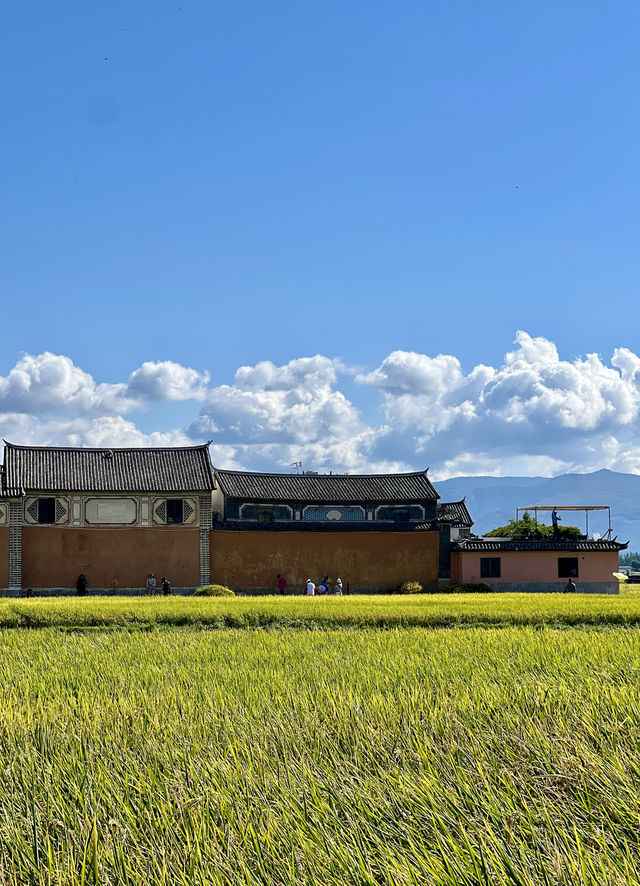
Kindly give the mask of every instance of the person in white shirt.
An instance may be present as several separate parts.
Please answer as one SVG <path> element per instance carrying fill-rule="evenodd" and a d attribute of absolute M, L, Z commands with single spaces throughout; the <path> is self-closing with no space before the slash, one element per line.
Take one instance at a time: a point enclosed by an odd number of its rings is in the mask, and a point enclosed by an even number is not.
<path fill-rule="evenodd" d="M 306 588 L 306 594 L 309 596 L 314 596 L 315 594 L 315 585 L 311 579 L 309 579 L 311 578 L 307 579 Z"/>
<path fill-rule="evenodd" d="M 335 595 L 341 595 L 343 594 L 341 577 L 336 580 L 335 587 L 335 592 L 334 590 Z"/>
<path fill-rule="evenodd" d="M 146 580 L 146 591 L 147 595 L 154 595 L 156 588 L 156 580 L 152 572 L 150 572 Z"/>

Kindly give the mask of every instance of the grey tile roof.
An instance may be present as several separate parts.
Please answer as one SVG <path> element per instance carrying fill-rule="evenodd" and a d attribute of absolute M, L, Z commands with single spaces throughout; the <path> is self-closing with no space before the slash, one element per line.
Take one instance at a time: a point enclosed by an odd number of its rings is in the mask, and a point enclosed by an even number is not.
<path fill-rule="evenodd" d="M 466 506 L 465 499 L 457 502 L 439 502 L 437 506 L 437 515 L 439 520 L 448 522 L 452 526 L 456 528 L 464 528 L 471 527 L 474 523 Z"/>
<path fill-rule="evenodd" d="M 519 540 L 499 538 L 470 538 L 452 542 L 451 551 L 495 552 L 506 551 L 543 551 L 576 552 L 597 551 L 614 552 L 626 549 L 629 544 L 606 539 L 578 539 L 574 541 L 546 540 Z"/>
<path fill-rule="evenodd" d="M 215 488 L 208 444 L 191 447 L 167 448 L 75 448 L 18 446 L 5 442 L 4 469 L 7 487 L 21 487 L 30 492 L 104 492 L 111 493 L 134 492 L 205 492 Z"/>
<path fill-rule="evenodd" d="M 427 471 L 381 475 L 299 474 L 282 474 L 233 471 L 216 469 L 215 473 L 218 484 L 226 496 L 248 500 L 332 503 L 367 502 L 412 502 L 436 500 L 439 496 L 427 476 Z"/>
<path fill-rule="evenodd" d="M 222 522 L 213 522 L 212 529 L 220 531 L 241 531 L 296 532 L 398 532 L 439 531 L 436 523 L 423 523 L 418 525 L 414 523 L 378 523 L 374 521 L 354 521 L 350 522 L 334 521 L 330 522 L 310 521 L 281 521 L 270 523 L 261 523 L 254 521 L 229 520 Z"/>

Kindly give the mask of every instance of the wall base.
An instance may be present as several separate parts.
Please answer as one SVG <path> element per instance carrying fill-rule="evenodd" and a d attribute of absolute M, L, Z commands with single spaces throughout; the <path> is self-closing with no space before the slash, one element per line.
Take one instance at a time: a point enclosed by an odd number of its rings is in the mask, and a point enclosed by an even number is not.
<path fill-rule="evenodd" d="M 534 582 L 506 583 L 485 581 L 495 592 L 546 593 L 564 593 L 567 581 L 560 580 L 555 582 Z M 618 581 L 604 582 L 585 582 L 575 581 L 577 593 L 586 594 L 619 594 L 619 585 Z"/>
<path fill-rule="evenodd" d="M 143 597 L 148 596 L 144 588 L 119 588 L 116 592 L 111 588 L 90 588 L 85 597 L 101 596 L 110 597 L 130 596 Z M 48 597 L 78 597 L 76 587 L 70 588 L 58 587 L 60 588 L 33 588 L 33 596 L 37 598 Z M 26 589 L 0 589 L 0 597 L 27 599 Z M 171 596 L 188 596 L 194 593 L 196 587 L 172 587 Z M 157 589 L 153 596 L 158 597 L 163 596 L 162 592 Z"/>

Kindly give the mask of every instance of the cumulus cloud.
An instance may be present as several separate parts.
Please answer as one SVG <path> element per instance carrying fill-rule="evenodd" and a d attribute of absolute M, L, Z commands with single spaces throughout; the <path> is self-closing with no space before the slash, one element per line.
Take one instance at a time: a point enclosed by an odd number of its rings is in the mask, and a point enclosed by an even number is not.
<path fill-rule="evenodd" d="M 366 470 L 369 463 L 367 456 L 375 440 L 375 430 L 364 423 L 357 409 L 335 386 L 341 363 L 317 354 L 313 357 L 292 360 L 280 367 L 266 360 L 253 366 L 243 366 L 237 370 L 233 385 L 221 385 L 210 390 L 206 404 L 188 432 L 195 438 L 209 437 L 216 443 L 233 445 L 245 464 L 268 466 L 280 468 L 301 460 L 319 470 Z"/>
<path fill-rule="evenodd" d="M 208 372 L 200 373 L 195 370 L 170 361 L 146 362 L 131 374 L 127 387 L 128 394 L 143 400 L 162 401 L 205 400 L 207 388 L 210 378 Z"/>
<path fill-rule="evenodd" d="M 171 361 L 146 362 L 116 384 L 99 382 L 67 356 L 52 354 L 24 355 L 0 382 L 0 421 L 3 437 L 25 443 L 110 446 L 177 445 L 211 439 L 214 464 L 238 468 L 281 470 L 300 460 L 308 469 L 358 472 L 409 470 L 430 466 L 434 479 L 471 474 L 553 474 L 609 468 L 640 473 L 640 357 L 628 349 L 618 347 L 608 359 L 593 352 L 566 360 L 550 340 L 520 332 L 498 366 L 479 364 L 465 372 L 457 355 L 393 351 L 376 367 L 350 369 L 334 358 L 321 354 L 291 360 L 280 365 L 267 361 L 237 368 L 231 383 L 211 385 L 210 375 Z M 199 412 L 181 429 L 166 421 L 176 402 L 200 403 Z M 371 412 L 371 396 L 363 397 L 368 413 L 358 407 L 358 385 L 378 393 L 380 410 Z M 161 409 L 163 419 L 149 431 L 149 414 L 143 424 L 136 414 Z"/>
<path fill-rule="evenodd" d="M 379 388 L 383 401 L 385 421 L 379 430 L 378 447 L 386 452 L 393 451 L 407 458 L 424 452 L 441 476 L 459 473 L 542 473 L 549 476 L 567 470 L 589 470 L 633 464 L 640 403 L 640 358 L 626 349 L 616 349 L 608 366 L 595 352 L 569 361 L 561 359 L 553 342 L 518 331 L 514 349 L 508 352 L 498 368 L 480 364 L 464 375 L 457 359 L 445 354 L 434 358 L 398 350 L 387 357 L 376 370 L 356 377 L 359 382 Z"/>
<path fill-rule="evenodd" d="M 24 354 L 5 378 L 0 376 L 0 411 L 37 414 L 51 412 L 84 413 L 102 411 L 110 413 L 130 410 L 135 405 L 127 393 L 127 384 L 96 384 L 91 375 L 78 368 L 68 356 L 45 352 L 38 355 Z"/>
<path fill-rule="evenodd" d="M 128 380 L 114 384 L 96 383 L 91 375 L 74 364 L 68 356 L 45 352 L 38 355 L 24 354 L 5 377 L 0 377 L 0 411 L 31 414 L 56 413 L 79 415 L 98 414 L 121 415 L 143 407 L 146 402 L 157 401 L 200 400 L 205 398 L 209 375 L 170 361 L 144 363 L 130 375 Z"/>

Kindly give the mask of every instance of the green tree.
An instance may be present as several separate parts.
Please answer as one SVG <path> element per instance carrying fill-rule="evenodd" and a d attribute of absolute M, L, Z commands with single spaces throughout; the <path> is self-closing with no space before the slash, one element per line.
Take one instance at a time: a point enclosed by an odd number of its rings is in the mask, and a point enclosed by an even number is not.
<path fill-rule="evenodd" d="M 536 522 L 529 512 L 525 512 L 521 518 L 517 520 L 511 519 L 507 525 L 496 528 L 486 533 L 485 536 L 523 539 L 542 539 L 554 537 L 553 526 Z M 573 526 L 558 526 L 558 538 L 570 539 L 580 537 L 581 533 L 580 528 Z"/>

